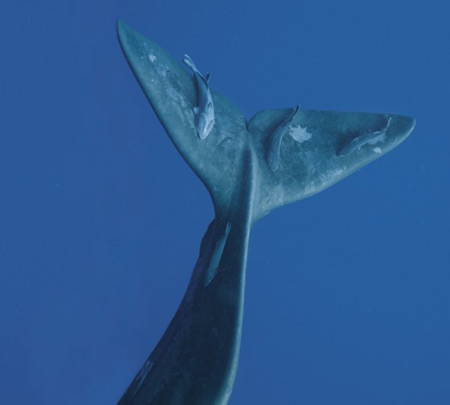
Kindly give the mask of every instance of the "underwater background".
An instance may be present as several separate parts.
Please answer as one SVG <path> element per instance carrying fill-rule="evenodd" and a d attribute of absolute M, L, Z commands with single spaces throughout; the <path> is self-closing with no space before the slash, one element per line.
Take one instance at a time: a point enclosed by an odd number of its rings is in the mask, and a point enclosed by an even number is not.
<path fill-rule="evenodd" d="M 392 113 L 414 116 L 418 124 L 408 139 L 395 150 L 322 193 L 272 212 L 254 227 L 250 238 L 241 358 L 230 404 L 356 404 L 450 404 L 450 130 L 450 3 L 443 0 L 324 1 L 182 1 L 27 0 L 1 3 L 0 120 L 0 404 L 115 404 L 158 341 L 181 301 L 198 253 L 201 238 L 214 213 L 207 191 L 172 146 L 126 63 L 116 38 L 115 23 L 119 17 L 180 60 L 185 52 L 192 56 L 201 72 L 211 71 L 211 87 L 235 102 L 248 118 L 261 109 L 293 107 L 297 104 L 306 109 Z"/>

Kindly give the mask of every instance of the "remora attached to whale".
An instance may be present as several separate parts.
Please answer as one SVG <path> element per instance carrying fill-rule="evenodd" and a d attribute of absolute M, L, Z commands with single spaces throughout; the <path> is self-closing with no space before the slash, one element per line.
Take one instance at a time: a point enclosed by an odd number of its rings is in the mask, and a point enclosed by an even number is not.
<path fill-rule="evenodd" d="M 208 72 L 204 78 L 192 60 L 188 55 L 184 55 L 183 62 L 192 70 L 194 77 L 198 95 L 198 106 L 194 107 L 195 120 L 198 134 L 200 139 L 204 139 L 208 136 L 212 129 L 215 121 L 214 106 L 209 86 L 210 76 Z"/>
<path fill-rule="evenodd" d="M 401 115 L 301 110 L 286 109 L 261 111 L 248 121 L 236 106 L 216 91 L 210 89 L 215 111 L 214 131 L 204 139 L 199 138 L 193 111 L 198 99 L 197 88 L 191 75 L 161 48 L 119 20 L 118 25 L 119 41 L 130 66 L 156 114 L 176 148 L 208 189 L 214 203 L 215 217 L 209 226 L 201 243 L 200 254 L 183 300 L 164 334 L 118 404 L 226 404 L 230 397 L 237 369 L 242 325 L 246 265 L 248 241 L 252 225 L 275 208 L 316 194 L 393 149 L 407 137 L 414 127 L 414 119 Z M 282 131 L 276 137 L 273 133 L 282 127 Z"/>

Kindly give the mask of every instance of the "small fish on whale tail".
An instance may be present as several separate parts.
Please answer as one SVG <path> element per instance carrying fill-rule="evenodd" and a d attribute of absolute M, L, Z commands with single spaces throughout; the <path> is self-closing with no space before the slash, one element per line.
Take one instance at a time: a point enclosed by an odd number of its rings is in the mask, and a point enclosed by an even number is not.
<path fill-rule="evenodd" d="M 392 121 L 392 117 L 388 117 L 385 124 L 383 128 L 379 130 L 368 130 L 361 134 L 357 134 L 350 142 L 346 142 L 342 147 L 337 150 L 337 156 L 344 156 L 359 150 L 366 145 L 375 145 L 379 143 L 383 143 L 385 141 L 387 132 L 391 125 Z M 380 149 L 374 148 L 376 152 Z"/>
<path fill-rule="evenodd" d="M 293 110 L 291 115 L 282 120 L 278 126 L 274 129 L 272 133 L 269 137 L 270 144 L 268 149 L 267 158 L 267 162 L 271 170 L 274 171 L 278 170 L 279 165 L 280 161 L 280 153 L 281 143 L 284 136 L 290 130 L 292 121 L 297 114 L 301 106 L 297 105 Z"/>
<path fill-rule="evenodd" d="M 209 86 L 210 75 L 208 72 L 205 77 L 202 75 L 189 55 L 185 54 L 182 61 L 192 70 L 196 84 L 198 105 L 193 108 L 198 135 L 201 140 L 204 140 L 210 133 L 215 123 L 214 105 Z"/>

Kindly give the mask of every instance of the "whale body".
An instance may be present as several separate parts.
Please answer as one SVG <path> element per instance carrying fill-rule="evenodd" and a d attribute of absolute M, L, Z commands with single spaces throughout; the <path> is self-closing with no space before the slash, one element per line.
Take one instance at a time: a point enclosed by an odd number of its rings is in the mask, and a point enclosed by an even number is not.
<path fill-rule="evenodd" d="M 207 137 L 199 137 L 194 110 L 198 102 L 198 91 L 194 78 L 163 49 L 119 20 L 118 35 L 124 55 L 158 118 L 178 151 L 208 189 L 214 205 L 215 216 L 202 239 L 199 256 L 182 302 L 164 334 L 120 400 L 118 404 L 226 404 L 230 398 L 238 364 L 243 314 L 246 263 L 249 236 L 252 225 L 275 208 L 316 194 L 383 155 L 401 143 L 412 132 L 415 122 L 411 117 L 392 114 L 358 113 L 292 109 L 264 110 L 247 120 L 236 105 L 209 87 L 215 113 L 214 128 Z"/>

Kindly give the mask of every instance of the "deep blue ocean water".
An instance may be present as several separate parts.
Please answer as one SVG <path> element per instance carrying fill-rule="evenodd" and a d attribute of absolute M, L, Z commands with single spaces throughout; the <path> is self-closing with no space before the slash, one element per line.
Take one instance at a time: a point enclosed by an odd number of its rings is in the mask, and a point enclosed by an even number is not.
<path fill-rule="evenodd" d="M 0 404 L 86 405 L 113 404 L 118 400 L 162 334 L 180 302 L 196 259 L 201 238 L 214 212 L 206 190 L 177 153 L 151 109 L 123 57 L 116 38 L 115 21 L 119 17 L 180 59 L 189 52 L 202 71 L 211 71 L 211 86 L 234 101 L 249 118 L 260 109 L 296 106 L 309 109 L 395 113 L 414 116 L 418 122 L 412 135 L 398 148 L 319 195 L 274 211 L 254 227 L 251 237 L 247 271 L 245 316 L 239 370 L 230 404 L 306 404 L 311 405 L 450 404 L 450 162 L 449 105 L 450 81 L 450 7 L 447 1 L 272 1 L 86 1 L 26 1 L 0 4 L 1 25 L 0 106 Z"/>

